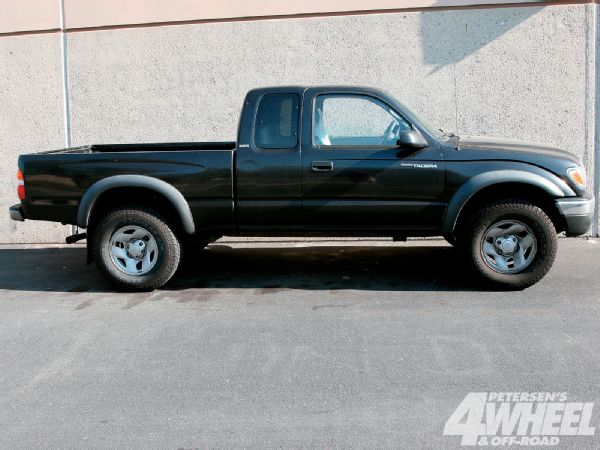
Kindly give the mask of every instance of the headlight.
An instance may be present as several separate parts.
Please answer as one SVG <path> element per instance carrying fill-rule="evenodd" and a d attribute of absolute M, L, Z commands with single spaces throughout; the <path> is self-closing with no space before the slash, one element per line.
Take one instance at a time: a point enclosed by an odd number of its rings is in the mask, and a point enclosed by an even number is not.
<path fill-rule="evenodd" d="M 570 168 L 566 171 L 568 176 L 579 188 L 586 189 L 586 173 L 584 168 L 580 166 L 576 167 Z"/>

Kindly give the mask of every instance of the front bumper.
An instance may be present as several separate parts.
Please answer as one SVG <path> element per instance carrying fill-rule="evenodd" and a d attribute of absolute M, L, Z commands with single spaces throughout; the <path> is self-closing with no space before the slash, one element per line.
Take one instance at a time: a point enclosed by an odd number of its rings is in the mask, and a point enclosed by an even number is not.
<path fill-rule="evenodd" d="M 585 234 L 589 230 L 594 213 L 595 203 L 595 199 L 593 196 L 590 198 L 583 198 L 579 197 L 573 198 L 565 198 L 556 200 L 556 204 L 559 212 L 565 221 L 566 232 L 567 236 L 576 236 Z"/>
<path fill-rule="evenodd" d="M 11 219 L 17 221 L 24 221 L 25 219 L 25 215 L 22 208 L 20 204 L 19 204 L 9 207 L 9 214 Z"/>

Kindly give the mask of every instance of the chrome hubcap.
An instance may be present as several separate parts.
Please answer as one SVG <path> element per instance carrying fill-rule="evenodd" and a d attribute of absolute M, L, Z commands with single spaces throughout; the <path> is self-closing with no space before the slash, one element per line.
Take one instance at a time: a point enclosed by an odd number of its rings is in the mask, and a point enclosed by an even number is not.
<path fill-rule="evenodd" d="M 537 243 L 534 232 L 526 225 L 520 221 L 512 220 L 505 220 L 496 223 L 489 227 L 484 236 L 481 247 L 481 252 L 485 262 L 489 267 L 498 272 L 503 273 L 517 273 L 525 269 L 533 260 L 537 252 Z"/>
<path fill-rule="evenodd" d="M 156 264 L 158 257 L 158 247 L 155 239 L 150 232 L 142 227 L 132 225 L 119 228 L 112 236 L 109 243 L 109 254 L 114 265 L 123 272 L 129 275 L 141 276 L 149 272 Z"/>

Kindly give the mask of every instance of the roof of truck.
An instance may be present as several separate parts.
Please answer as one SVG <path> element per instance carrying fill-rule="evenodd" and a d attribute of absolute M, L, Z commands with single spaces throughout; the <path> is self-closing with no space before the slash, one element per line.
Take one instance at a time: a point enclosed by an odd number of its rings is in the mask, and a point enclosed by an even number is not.
<path fill-rule="evenodd" d="M 280 85 L 276 86 L 268 86 L 253 88 L 248 92 L 259 91 L 265 92 L 290 91 L 304 91 L 310 89 L 328 90 L 337 91 L 359 91 L 380 92 L 384 92 L 380 89 L 362 85 Z"/>

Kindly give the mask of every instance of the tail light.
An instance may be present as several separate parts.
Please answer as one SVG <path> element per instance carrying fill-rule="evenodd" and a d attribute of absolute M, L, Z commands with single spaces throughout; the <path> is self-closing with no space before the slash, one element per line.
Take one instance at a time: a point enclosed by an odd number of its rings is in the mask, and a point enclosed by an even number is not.
<path fill-rule="evenodd" d="M 24 181 L 23 172 L 19 169 L 17 172 L 17 190 L 18 196 L 20 200 L 24 200 L 26 197 Z"/>

